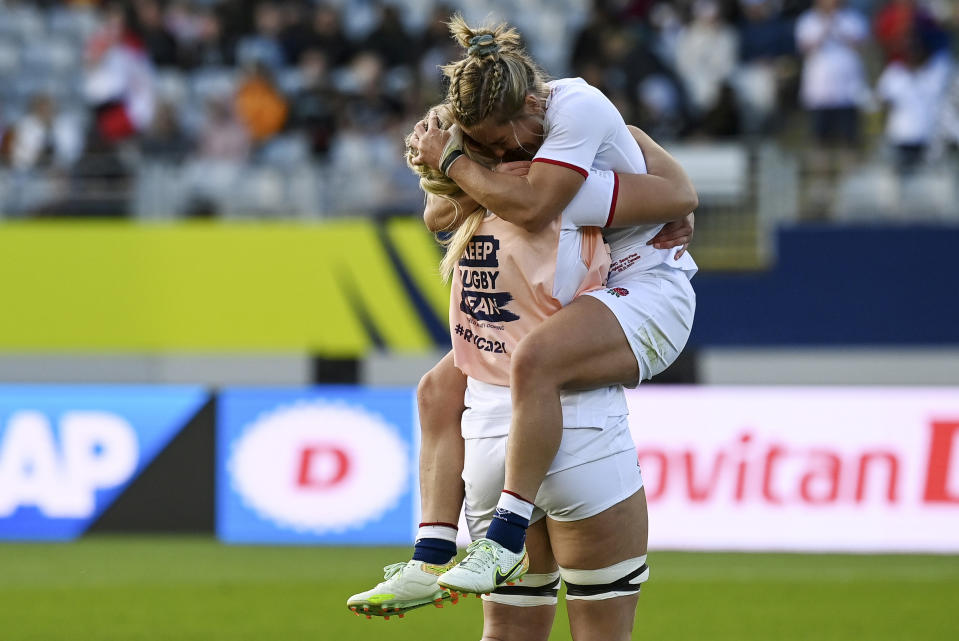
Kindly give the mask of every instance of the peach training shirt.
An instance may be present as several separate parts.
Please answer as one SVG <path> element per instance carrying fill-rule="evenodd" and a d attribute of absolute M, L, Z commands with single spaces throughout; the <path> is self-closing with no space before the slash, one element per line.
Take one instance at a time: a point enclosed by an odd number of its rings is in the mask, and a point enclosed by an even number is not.
<path fill-rule="evenodd" d="M 543 231 L 531 233 L 489 213 L 471 240 L 453 275 L 450 303 L 450 323 L 455 365 L 469 377 L 492 385 L 509 386 L 510 357 L 518 342 L 538 325 L 582 293 L 602 287 L 605 283 L 610 263 L 608 250 L 599 227 L 578 227 L 565 212 Z"/>

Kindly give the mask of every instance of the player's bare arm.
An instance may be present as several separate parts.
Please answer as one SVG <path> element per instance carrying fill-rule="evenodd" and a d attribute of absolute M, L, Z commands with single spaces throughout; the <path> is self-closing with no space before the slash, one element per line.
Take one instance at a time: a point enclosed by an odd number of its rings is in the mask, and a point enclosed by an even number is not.
<path fill-rule="evenodd" d="M 533 232 L 541 230 L 560 214 L 573 198 L 585 180 L 581 174 L 568 168 L 542 163 L 534 163 L 526 176 L 495 173 L 463 154 L 445 172 L 469 195 L 488 210 L 493 211 L 500 217 Z M 435 114 L 430 113 L 425 126 L 421 123 L 417 124 L 415 145 L 419 153 L 414 161 L 439 170 L 441 157 L 452 134 L 442 129 Z"/>
<path fill-rule="evenodd" d="M 610 227 L 625 227 L 670 222 L 680 219 L 694 211 L 698 204 L 698 195 L 690 179 L 679 163 L 664 149 L 637 127 L 627 126 L 642 151 L 647 164 L 648 174 L 619 174 L 619 192 Z"/>
<path fill-rule="evenodd" d="M 581 174 L 571 168 L 545 163 L 533 163 L 527 176 L 506 176 L 498 175 L 463 155 L 450 165 L 446 172 L 468 194 L 502 218 L 533 232 L 540 230 L 552 221 L 572 199 L 584 180 Z M 632 128 L 631 132 L 647 158 L 650 174 L 620 174 L 620 195 L 611 225 L 617 227 L 663 223 L 680 220 L 692 212 L 699 203 L 696 191 L 684 170 L 666 151 L 640 130 Z M 419 123 L 416 130 L 417 161 L 438 169 L 443 151 L 451 136 L 440 128 L 432 115 L 425 124 Z M 684 229 L 691 228 L 691 224 L 683 224 Z"/>
<path fill-rule="evenodd" d="M 474 199 L 463 191 L 454 196 L 444 197 L 433 194 L 427 194 L 424 216 L 426 227 L 433 233 L 444 231 L 455 231 L 466 218 L 480 206 Z M 530 161 L 515 161 L 498 164 L 493 170 L 497 173 L 523 176 L 528 173 L 530 166 Z"/>

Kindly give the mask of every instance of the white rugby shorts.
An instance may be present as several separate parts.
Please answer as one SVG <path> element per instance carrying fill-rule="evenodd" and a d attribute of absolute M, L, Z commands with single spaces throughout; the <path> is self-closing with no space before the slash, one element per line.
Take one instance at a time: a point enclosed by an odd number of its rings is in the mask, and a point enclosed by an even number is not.
<path fill-rule="evenodd" d="M 531 523 L 547 516 L 558 521 L 578 521 L 598 514 L 638 492 L 643 486 L 635 446 L 629 431 L 627 416 L 609 417 L 606 427 L 564 428 L 560 448 L 534 500 L 535 505 Z M 475 539 L 485 537 L 505 482 L 506 435 L 488 437 L 466 439 L 463 478 L 465 482 L 465 515 L 471 538 Z"/>
<path fill-rule="evenodd" d="M 584 294 L 598 299 L 612 311 L 621 325 L 639 365 L 640 381 L 648 379 L 662 372 L 677 359 L 685 346 L 692 328 L 696 297 L 686 271 L 661 263 L 645 270 L 627 270 L 621 273 L 611 273 L 606 288 L 592 291 Z"/>

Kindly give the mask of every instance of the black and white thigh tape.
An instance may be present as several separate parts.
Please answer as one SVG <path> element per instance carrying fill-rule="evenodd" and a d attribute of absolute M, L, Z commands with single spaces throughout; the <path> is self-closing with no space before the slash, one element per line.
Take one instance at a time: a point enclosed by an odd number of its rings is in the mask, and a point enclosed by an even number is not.
<path fill-rule="evenodd" d="M 485 600 L 518 607 L 530 607 L 544 605 L 556 605 L 558 601 L 557 597 L 560 583 L 560 572 L 555 572 L 546 574 L 527 574 L 522 577 L 522 582 L 511 586 L 507 585 L 500 586 L 493 592 L 482 597 Z"/>
<path fill-rule="evenodd" d="M 642 583 L 649 579 L 649 569 L 646 563 L 647 556 L 643 555 L 605 568 L 592 570 L 583 570 L 560 568 L 560 573 L 567 587 L 566 600 L 599 600 L 639 593 Z"/>

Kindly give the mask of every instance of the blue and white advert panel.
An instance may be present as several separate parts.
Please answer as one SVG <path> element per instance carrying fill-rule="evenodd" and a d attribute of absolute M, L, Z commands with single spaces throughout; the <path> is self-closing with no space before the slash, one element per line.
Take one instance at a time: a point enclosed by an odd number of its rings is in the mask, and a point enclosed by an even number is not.
<path fill-rule="evenodd" d="M 1 385 L 0 390 L 0 540 L 70 540 L 82 535 L 183 428 L 210 397 L 208 392 L 200 387 L 11 385 Z"/>
<path fill-rule="evenodd" d="M 414 397 L 412 389 L 382 389 L 341 386 L 326 386 L 299 390 L 239 388 L 225 389 L 219 396 L 217 416 L 217 484 L 216 523 L 218 537 L 228 543 L 355 544 L 402 544 L 410 542 L 415 528 Z"/>

